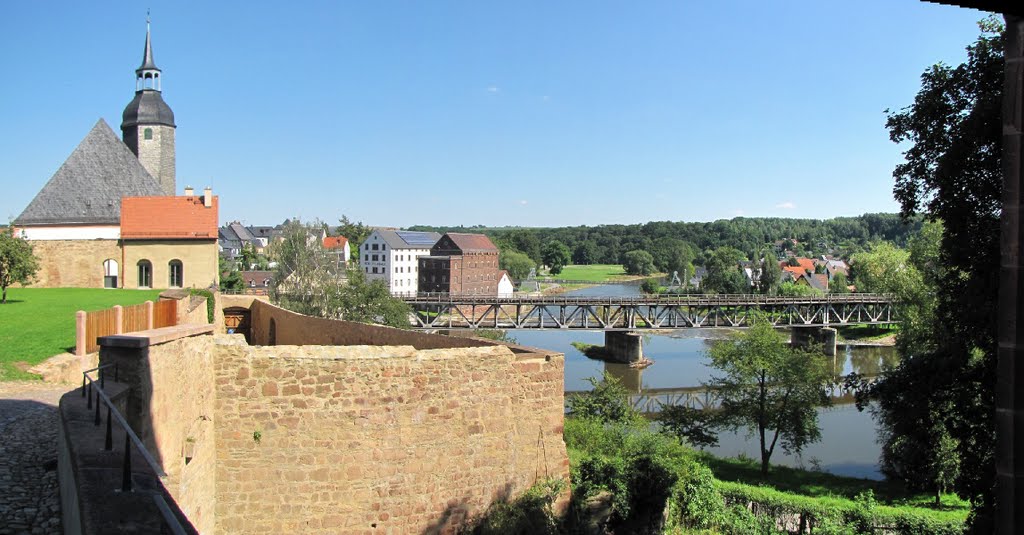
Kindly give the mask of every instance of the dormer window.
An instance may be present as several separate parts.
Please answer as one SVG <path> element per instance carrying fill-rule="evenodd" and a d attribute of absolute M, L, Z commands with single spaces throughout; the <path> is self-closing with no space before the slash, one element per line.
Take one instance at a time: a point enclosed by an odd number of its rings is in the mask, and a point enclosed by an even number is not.
<path fill-rule="evenodd" d="M 152 140 L 153 138 L 153 133 L 152 128 L 145 128 L 143 132 L 144 134 L 144 139 L 147 140 Z"/>

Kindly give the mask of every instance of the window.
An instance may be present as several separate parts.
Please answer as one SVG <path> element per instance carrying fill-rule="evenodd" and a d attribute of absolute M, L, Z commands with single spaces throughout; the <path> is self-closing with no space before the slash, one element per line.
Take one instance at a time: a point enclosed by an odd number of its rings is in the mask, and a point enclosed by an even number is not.
<path fill-rule="evenodd" d="M 369 261 L 369 256 L 368 254 L 364 254 L 364 261 Z"/>
<path fill-rule="evenodd" d="M 152 264 L 147 260 L 140 260 L 137 265 L 138 275 L 138 287 L 143 288 L 148 288 L 152 287 Z"/>
<path fill-rule="evenodd" d="M 375 254 L 371 256 L 373 261 L 378 261 L 379 259 L 379 255 Z"/>
<path fill-rule="evenodd" d="M 378 268 L 377 267 L 373 267 L 372 269 L 372 273 L 375 274 L 379 273 L 378 272 Z"/>
<path fill-rule="evenodd" d="M 378 250 L 378 244 L 374 243 L 376 244 L 372 244 L 372 250 Z"/>
<path fill-rule="evenodd" d="M 147 140 L 152 140 L 153 138 L 153 132 L 151 128 L 145 128 L 144 131 L 144 139 Z"/>
<path fill-rule="evenodd" d="M 118 268 L 117 260 L 109 259 L 103 262 L 104 284 L 104 288 L 117 288 Z"/>
<path fill-rule="evenodd" d="M 183 263 L 179 260 L 173 260 L 168 263 L 169 273 L 169 287 L 174 288 L 179 288 L 183 286 Z"/>
<path fill-rule="evenodd" d="M 364 251 L 368 251 L 369 249 L 369 244 L 364 244 Z"/>
<path fill-rule="evenodd" d="M 255 281 L 254 279 L 249 281 L 250 287 L 255 287 Z"/>

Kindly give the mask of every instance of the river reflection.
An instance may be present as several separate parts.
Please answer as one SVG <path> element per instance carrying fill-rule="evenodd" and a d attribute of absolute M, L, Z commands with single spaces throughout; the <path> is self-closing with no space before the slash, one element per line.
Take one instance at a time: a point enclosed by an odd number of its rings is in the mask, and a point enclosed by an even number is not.
<path fill-rule="evenodd" d="M 603 346 L 605 333 L 598 331 L 580 331 L 523 329 L 508 332 L 520 344 L 559 351 L 565 354 L 565 391 L 589 390 L 591 386 L 585 379 L 600 376 L 605 370 L 617 377 L 630 392 L 638 393 L 645 389 L 691 387 L 699 386 L 709 381 L 716 370 L 710 367 L 705 352 L 715 340 L 729 335 L 730 329 L 684 329 L 643 335 L 643 354 L 655 363 L 645 370 L 636 370 L 623 365 L 589 359 L 573 346 L 572 341 Z M 806 448 L 801 458 L 785 455 L 779 450 L 772 457 L 773 463 L 791 466 L 818 467 L 834 474 L 881 479 L 877 466 L 880 449 L 876 441 L 876 429 L 869 413 L 857 411 L 853 405 L 840 405 L 818 411 L 823 440 Z M 876 375 L 893 368 L 898 363 L 898 356 L 893 347 L 860 347 L 840 346 L 834 358 L 829 357 L 838 376 L 855 372 L 865 375 Z M 709 451 L 722 456 L 744 455 L 759 459 L 758 442 L 741 431 L 737 433 L 722 432 L 719 437 L 720 446 Z M 576 295 L 638 295 L 637 287 L 622 285 L 605 285 L 572 292 Z"/>

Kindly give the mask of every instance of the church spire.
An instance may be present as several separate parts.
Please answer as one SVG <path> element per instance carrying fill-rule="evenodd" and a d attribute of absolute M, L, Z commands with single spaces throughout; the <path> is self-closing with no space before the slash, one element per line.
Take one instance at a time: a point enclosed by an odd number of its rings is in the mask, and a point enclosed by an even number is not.
<path fill-rule="evenodd" d="M 161 70 L 154 64 L 151 41 L 150 22 L 149 16 L 147 11 L 147 29 L 145 43 L 143 60 L 141 66 L 136 71 L 137 80 L 136 87 L 136 91 L 149 90 L 161 91 L 161 85 L 160 80 Z"/>

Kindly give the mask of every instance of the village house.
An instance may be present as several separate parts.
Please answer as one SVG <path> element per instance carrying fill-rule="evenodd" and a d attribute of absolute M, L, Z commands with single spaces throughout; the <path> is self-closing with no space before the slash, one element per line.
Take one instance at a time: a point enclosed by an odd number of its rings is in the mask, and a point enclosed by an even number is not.
<path fill-rule="evenodd" d="M 442 236 L 435 232 L 425 232 L 376 229 L 364 241 L 359 252 L 361 265 L 368 280 L 383 280 L 392 294 L 414 294 L 419 291 L 417 275 L 418 266 L 417 259 L 422 256 L 430 254 L 431 248 Z"/>
<path fill-rule="evenodd" d="M 497 295 L 501 298 L 508 298 L 513 296 L 514 292 L 514 285 L 507 271 L 501 269 L 498 273 Z"/>
<path fill-rule="evenodd" d="M 322 239 L 323 246 L 328 252 L 337 257 L 337 263 L 339 267 L 347 266 L 350 258 L 350 247 L 348 239 L 343 236 L 327 236 Z"/>

